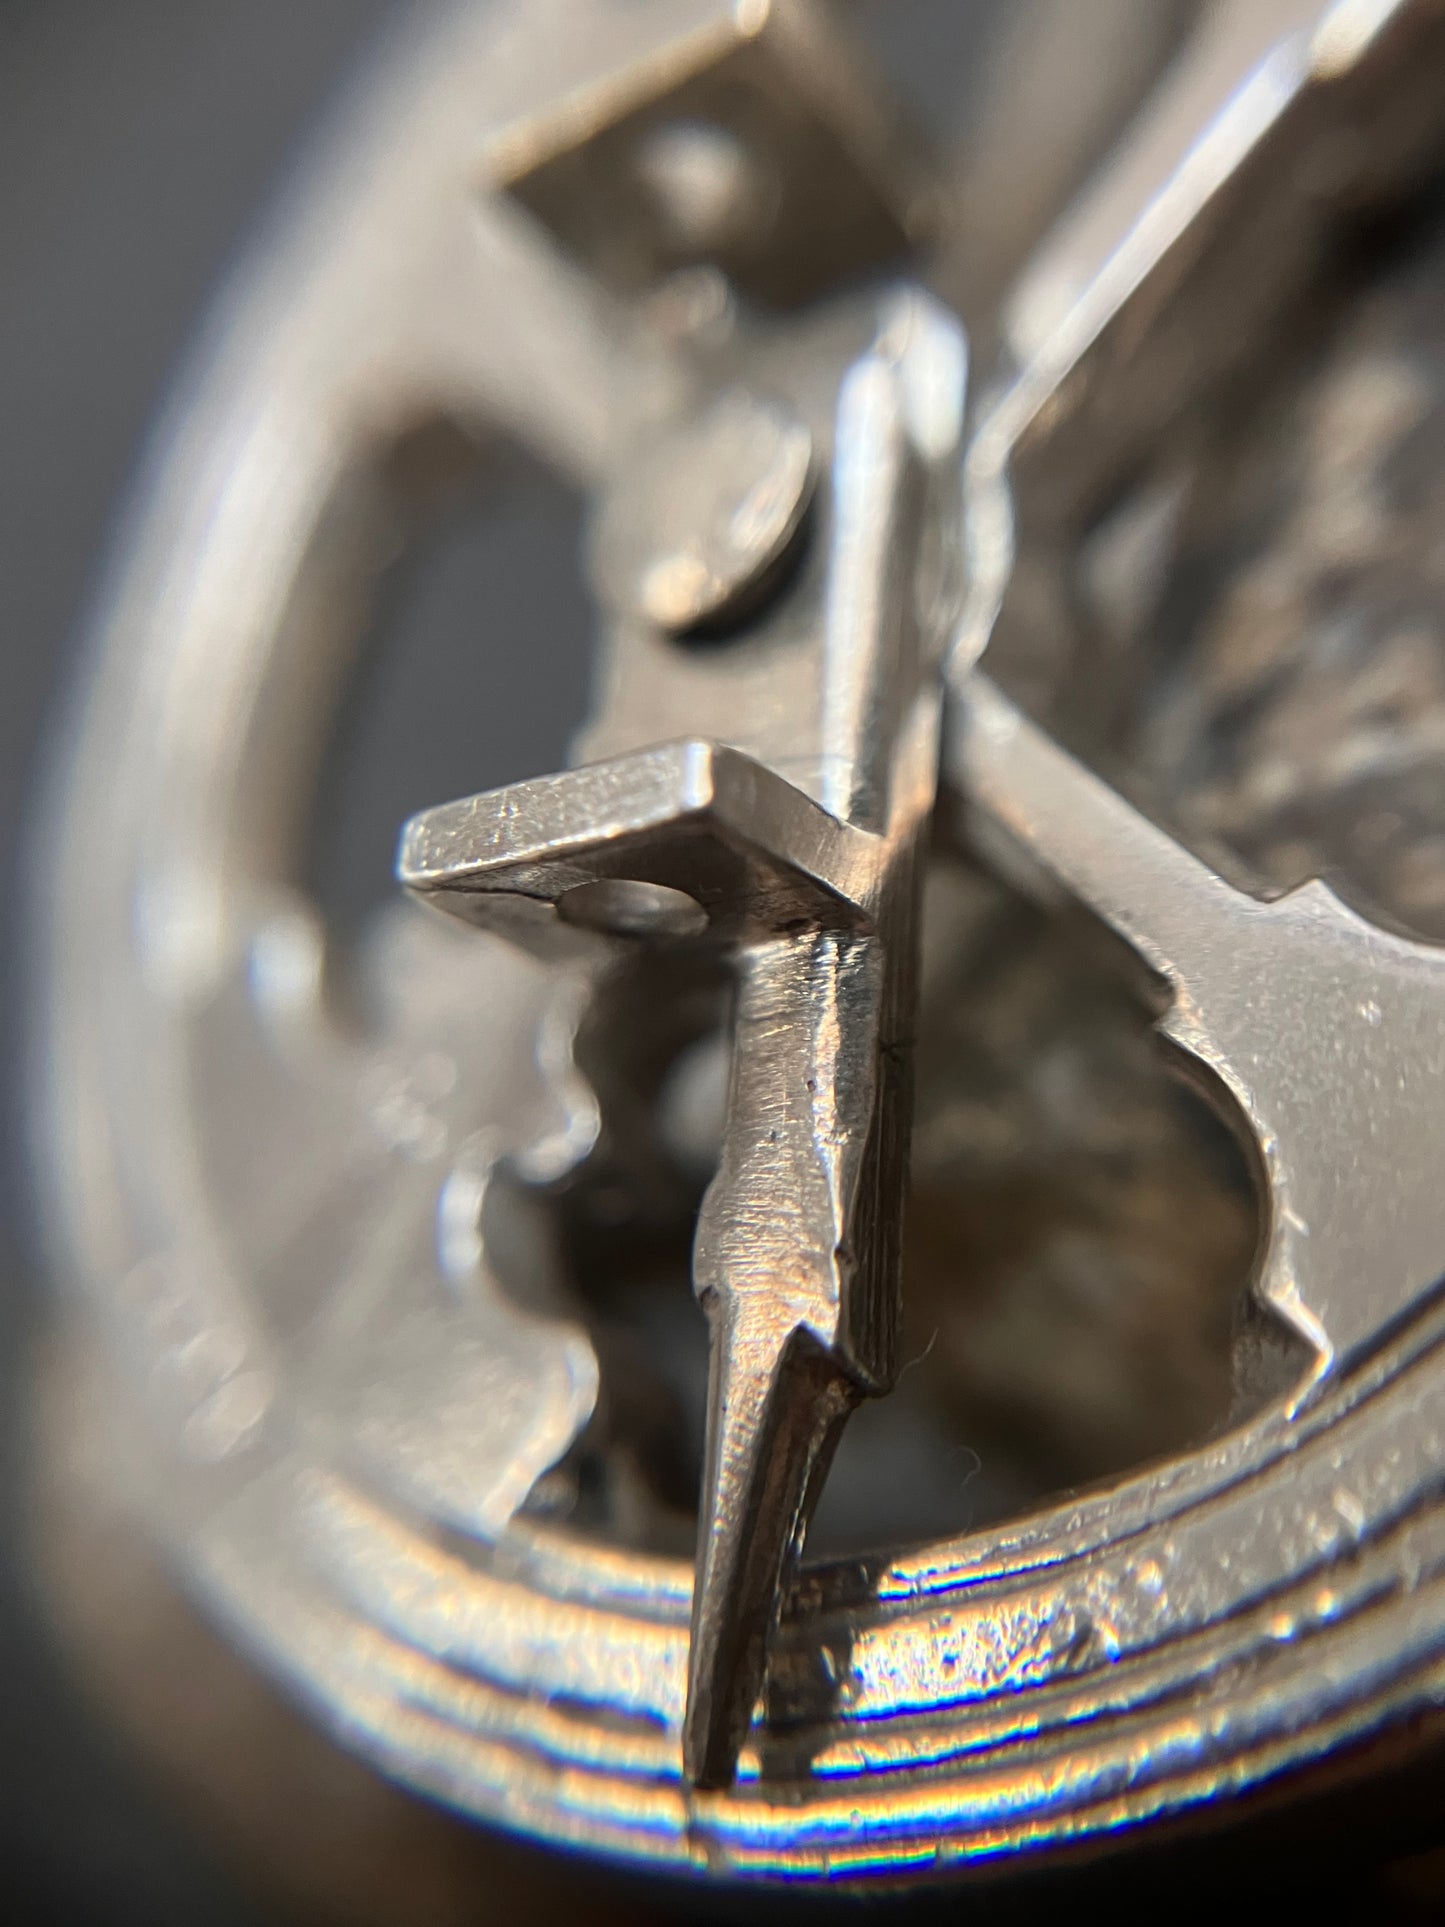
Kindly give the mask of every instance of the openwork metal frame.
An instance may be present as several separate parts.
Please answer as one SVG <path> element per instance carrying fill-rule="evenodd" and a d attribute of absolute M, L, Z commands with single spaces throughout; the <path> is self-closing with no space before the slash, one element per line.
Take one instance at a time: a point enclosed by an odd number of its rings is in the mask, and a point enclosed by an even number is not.
<path fill-rule="evenodd" d="M 577 1165 L 596 1134 L 596 1101 L 571 1054 L 580 1015 L 541 965 L 490 939 L 399 911 L 364 959 L 376 1021 L 362 1034 L 332 1004 L 319 920 L 294 885 L 296 829 L 374 555 L 393 525 L 386 458 L 409 432 L 440 419 L 523 443 L 583 490 L 599 483 L 620 415 L 655 416 L 677 373 L 630 307 L 548 243 L 490 182 L 518 121 L 645 58 L 689 8 L 551 1 L 448 12 L 386 66 L 257 260 L 178 405 L 104 610 L 80 739 L 51 854 L 43 1137 L 57 1247 L 115 1381 L 116 1451 L 143 1513 L 210 1607 L 380 1767 L 479 1816 L 545 1840 L 706 1877 L 893 1881 L 1132 1827 L 1258 1785 L 1437 1710 L 1445 1690 L 1445 1311 L 1434 1295 L 1445 1217 L 1434 1174 L 1445 1133 L 1445 959 L 1358 920 L 1317 885 L 1268 906 L 1231 889 L 1052 744 L 973 664 L 1007 622 L 1015 545 L 1077 531 L 1156 423 L 1186 347 L 1200 383 L 1268 337 L 1322 242 L 1331 196 L 1297 192 L 1307 156 L 1343 125 L 1371 129 L 1370 160 L 1348 192 L 1386 196 L 1434 159 L 1438 117 L 1411 80 L 1442 28 L 1434 5 L 1341 5 L 1281 47 L 1219 117 L 1007 389 L 984 410 L 968 462 L 971 604 L 951 658 L 942 770 L 981 848 L 1010 850 L 1114 926 L 1160 984 L 1166 1032 L 1228 1092 L 1259 1146 L 1268 1224 L 1258 1289 L 1316 1361 L 1215 1445 L 997 1531 L 801 1575 L 774 1638 L 764 1706 L 731 1787 L 698 1791 L 680 1770 L 692 1577 L 686 1564 L 601 1547 L 515 1510 L 592 1411 L 597 1369 L 580 1328 L 524 1310 L 496 1289 L 477 1224 L 503 1163 L 545 1181 Z"/>

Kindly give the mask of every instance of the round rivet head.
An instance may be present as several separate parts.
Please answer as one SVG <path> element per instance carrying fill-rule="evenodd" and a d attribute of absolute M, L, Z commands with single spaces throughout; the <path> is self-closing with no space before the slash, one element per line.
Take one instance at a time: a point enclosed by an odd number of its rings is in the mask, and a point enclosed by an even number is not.
<path fill-rule="evenodd" d="M 616 611 L 678 636 L 722 632 L 754 614 L 780 581 L 802 535 L 816 477 L 811 431 L 784 405 L 740 390 L 729 390 L 696 415 L 661 429 L 634 457 L 607 497 L 594 531 L 591 556 L 594 583 L 603 602 Z"/>

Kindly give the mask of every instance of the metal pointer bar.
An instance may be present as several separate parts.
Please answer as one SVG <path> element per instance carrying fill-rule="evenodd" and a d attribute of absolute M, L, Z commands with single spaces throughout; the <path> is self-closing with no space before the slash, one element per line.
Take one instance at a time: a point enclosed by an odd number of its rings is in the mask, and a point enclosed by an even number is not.
<path fill-rule="evenodd" d="M 699 1216 L 693 1276 L 713 1333 L 709 1422 L 683 1748 L 685 1773 L 702 1787 L 729 1783 L 764 1679 L 767 1640 L 835 1440 L 851 1406 L 892 1383 L 898 1310 L 898 1227 L 906 1182 L 917 913 L 917 851 L 935 796 L 941 697 L 938 667 L 956 584 L 956 490 L 965 358 L 957 325 L 923 296 L 908 291 L 872 305 L 863 349 L 838 358 L 839 319 L 790 329 L 756 357 L 770 400 L 725 385 L 634 452 L 603 510 L 594 550 L 611 621 L 603 708 L 586 741 L 605 761 L 425 813 L 407 827 L 398 868 L 409 889 L 447 911 L 551 954 L 611 954 L 642 938 L 724 944 L 735 958 L 738 1006 L 722 1159 Z M 819 392 L 818 359 L 830 348 L 844 372 Z"/>

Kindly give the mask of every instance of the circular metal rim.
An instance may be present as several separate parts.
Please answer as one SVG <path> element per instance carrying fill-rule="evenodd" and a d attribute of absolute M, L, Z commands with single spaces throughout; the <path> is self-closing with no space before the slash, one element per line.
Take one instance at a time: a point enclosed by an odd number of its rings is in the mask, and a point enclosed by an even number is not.
<path fill-rule="evenodd" d="M 634 1558 L 517 1525 L 496 1546 L 465 1553 L 393 1515 L 308 1453 L 293 1425 L 256 1421 L 274 1396 L 276 1361 L 258 1355 L 210 1386 L 172 1441 L 142 1422 L 132 1447 L 138 1479 L 167 1487 L 154 1521 L 221 1616 L 383 1768 L 480 1816 L 546 1840 L 707 1876 L 894 1880 L 1122 1829 L 1260 1783 L 1418 1710 L 1445 1694 L 1445 1510 L 1437 1501 L 1445 1441 L 1434 1421 L 1445 1319 L 1431 1312 L 1294 1420 L 1276 1408 L 1195 1457 L 1052 1508 L 1008 1531 L 931 1547 L 883 1565 L 810 1572 L 781 1632 L 768 1725 L 731 1793 L 698 1795 L 681 1785 L 677 1758 L 690 1574 L 680 1564 Z M 409 154 L 402 176 L 377 189 L 368 238 L 402 227 L 412 245 L 406 312 L 481 171 L 470 85 L 503 69 L 550 82 L 520 9 L 450 15 L 393 65 L 319 174 L 297 220 L 269 242 L 265 273 L 186 391 L 108 596 L 51 880 L 41 1151 L 61 1265 L 144 1384 L 155 1362 L 137 1342 L 134 1283 L 148 1248 L 201 1206 L 184 1154 L 184 1113 L 150 1114 L 181 1183 L 168 1193 L 115 1137 L 160 1085 L 167 1029 L 217 967 L 233 905 L 267 885 L 269 852 L 236 836 L 235 813 L 264 775 L 248 766 L 267 667 L 285 612 L 253 607 L 251 633 L 225 632 L 225 594 L 302 558 L 352 469 L 347 436 L 383 439 L 401 423 L 371 413 L 374 398 L 404 393 L 413 412 L 497 404 L 506 385 L 452 317 L 408 336 L 393 290 L 370 283 L 354 206 L 349 245 L 335 245 L 361 153 Z M 577 477 L 596 469 L 607 423 L 536 388 L 526 429 Z M 250 1327 L 216 1247 L 203 1244 L 190 1287 L 215 1299 L 200 1316 Z M 329 331 L 345 305 L 379 322 L 339 375 Z M 1293 1510 L 1273 1517 L 1259 1496 L 1270 1470 L 1289 1478 Z M 207 1465 L 186 1456 L 206 1411 L 222 1442 Z M 181 879 L 194 894 L 178 928 L 156 899 Z M 179 724 L 204 672 L 209 733 Z M 429 201 L 443 188 L 452 225 L 427 229 Z M 568 280 L 566 292 L 593 321 L 592 296 Z M 214 661 L 216 622 L 234 660 Z"/>

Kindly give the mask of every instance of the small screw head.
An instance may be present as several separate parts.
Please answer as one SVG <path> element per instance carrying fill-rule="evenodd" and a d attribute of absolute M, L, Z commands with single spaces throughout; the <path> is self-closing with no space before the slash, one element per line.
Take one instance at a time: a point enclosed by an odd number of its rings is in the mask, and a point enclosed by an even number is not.
<path fill-rule="evenodd" d="M 735 388 L 721 395 L 699 414 L 663 429 L 635 458 L 609 494 L 594 530 L 591 561 L 595 587 L 606 605 L 676 636 L 727 629 L 755 612 L 799 542 L 816 480 L 813 440 L 809 429 L 784 405 Z"/>

